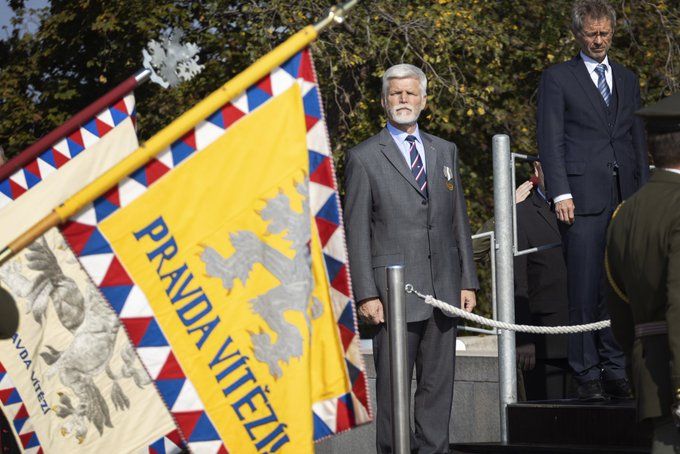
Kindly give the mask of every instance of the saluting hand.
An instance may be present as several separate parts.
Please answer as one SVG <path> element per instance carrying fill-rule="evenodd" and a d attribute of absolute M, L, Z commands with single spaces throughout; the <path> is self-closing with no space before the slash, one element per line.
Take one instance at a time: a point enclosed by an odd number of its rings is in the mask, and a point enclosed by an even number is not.
<path fill-rule="evenodd" d="M 383 306 L 379 298 L 372 298 L 370 299 L 362 300 L 359 304 L 358 309 L 358 313 L 362 320 L 370 324 L 375 325 L 382 323 L 384 323 L 384 315 Z"/>
<path fill-rule="evenodd" d="M 471 290 L 463 289 L 461 292 L 461 308 L 468 312 L 472 312 L 476 304 L 476 294 L 475 290 Z"/>
<path fill-rule="evenodd" d="M 574 213 L 575 207 L 573 199 L 568 199 L 555 203 L 555 210 L 558 220 L 564 223 L 573 224 L 574 220 Z"/>
<path fill-rule="evenodd" d="M 525 200 L 530 194 L 533 187 L 533 183 L 529 180 L 527 180 L 518 187 L 515 192 L 515 203 L 517 204 Z"/>

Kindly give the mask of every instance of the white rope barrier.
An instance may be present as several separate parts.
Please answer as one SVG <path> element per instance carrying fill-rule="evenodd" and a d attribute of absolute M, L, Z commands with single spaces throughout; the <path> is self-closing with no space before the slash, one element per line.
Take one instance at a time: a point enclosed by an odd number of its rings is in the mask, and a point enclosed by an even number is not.
<path fill-rule="evenodd" d="M 439 300 L 430 295 L 425 295 L 415 290 L 411 284 L 407 284 L 404 289 L 408 293 L 413 293 L 425 301 L 425 303 L 438 308 L 445 312 L 479 324 L 495 328 L 518 332 L 538 334 L 567 334 L 599 330 L 610 326 L 610 320 L 606 320 L 582 325 L 564 326 L 554 326 L 550 327 L 515 324 L 506 323 L 486 318 L 466 311 Z"/>

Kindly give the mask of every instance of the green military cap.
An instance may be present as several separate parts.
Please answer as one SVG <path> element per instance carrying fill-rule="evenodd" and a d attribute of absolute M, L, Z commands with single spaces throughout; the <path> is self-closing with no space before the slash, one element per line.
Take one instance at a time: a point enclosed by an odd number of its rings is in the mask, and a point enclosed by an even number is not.
<path fill-rule="evenodd" d="M 4 288 L 0 287 L 0 339 L 7 339 L 13 336 L 18 328 L 19 320 L 19 315 L 15 300 Z"/>
<path fill-rule="evenodd" d="M 645 119 L 648 133 L 653 134 L 665 134 L 680 131 L 680 93 L 675 93 L 651 105 L 639 110 L 635 113 Z"/>

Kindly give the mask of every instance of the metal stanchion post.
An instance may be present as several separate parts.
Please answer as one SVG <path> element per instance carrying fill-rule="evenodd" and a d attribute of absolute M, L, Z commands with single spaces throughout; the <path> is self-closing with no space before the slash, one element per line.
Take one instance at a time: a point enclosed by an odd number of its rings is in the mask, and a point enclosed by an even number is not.
<path fill-rule="evenodd" d="M 514 323 L 513 230 L 513 218 L 514 188 L 512 184 L 512 169 L 509 137 L 504 134 L 494 135 L 492 141 L 493 157 L 495 236 L 497 246 L 496 257 L 496 281 L 498 312 L 499 320 L 503 322 Z M 501 441 L 506 444 L 509 440 L 507 414 L 507 405 L 517 401 L 517 385 L 516 366 L 515 333 L 507 330 L 500 330 L 498 346 L 499 352 L 499 371 L 500 415 Z"/>
<path fill-rule="evenodd" d="M 388 302 L 386 307 L 387 315 L 387 324 L 390 366 L 391 401 L 392 443 L 393 452 L 397 454 L 406 454 L 410 453 L 409 428 L 410 417 L 409 412 L 409 392 L 407 368 L 408 361 L 407 350 L 407 336 L 406 329 L 404 267 L 400 266 L 387 266 Z"/>

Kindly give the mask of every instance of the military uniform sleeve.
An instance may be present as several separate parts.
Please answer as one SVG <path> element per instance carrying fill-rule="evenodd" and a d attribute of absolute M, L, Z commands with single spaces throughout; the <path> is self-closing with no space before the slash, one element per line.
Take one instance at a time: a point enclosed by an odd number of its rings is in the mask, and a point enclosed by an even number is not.
<path fill-rule="evenodd" d="M 669 256 L 667 272 L 667 296 L 666 319 L 668 326 L 668 338 L 671 355 L 671 378 L 674 392 L 680 388 L 680 223 L 677 223 L 671 233 L 669 249 Z"/>

